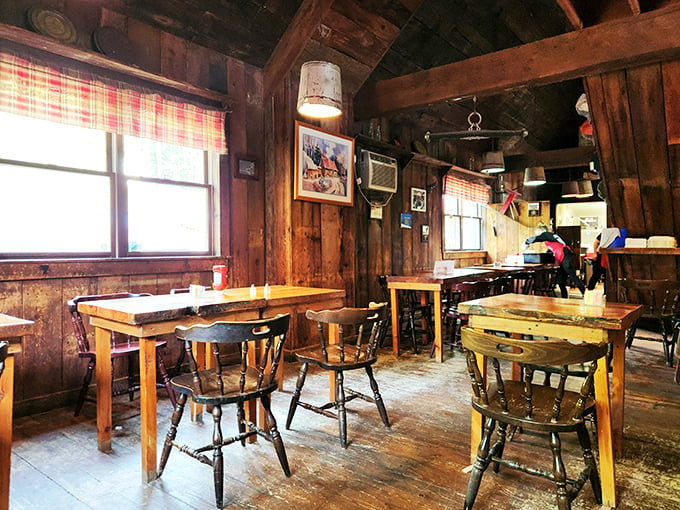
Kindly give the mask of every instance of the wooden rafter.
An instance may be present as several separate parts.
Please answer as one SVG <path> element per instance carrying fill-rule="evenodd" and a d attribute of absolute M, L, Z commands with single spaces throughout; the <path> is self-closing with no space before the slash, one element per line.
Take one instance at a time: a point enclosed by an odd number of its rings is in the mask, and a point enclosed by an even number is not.
<path fill-rule="evenodd" d="M 583 21 L 577 11 L 572 0 L 556 0 L 556 2 L 565 14 L 569 22 L 574 29 L 579 30 L 583 28 Z"/>
<path fill-rule="evenodd" d="M 303 0 L 294 18 L 272 53 L 264 68 L 263 88 L 265 97 L 269 96 L 273 90 L 289 71 L 319 28 L 325 14 L 330 8 L 335 0 Z"/>
<path fill-rule="evenodd" d="M 624 68 L 629 66 L 669 60 L 680 55 L 680 6 L 675 5 L 667 8 L 565 34 L 399 77 L 368 84 L 356 95 L 354 108 L 356 120 L 384 116 L 389 113 L 422 107 L 431 104 L 462 97 L 492 95 L 524 87 L 531 87 L 584 77 L 594 72 L 602 73 Z"/>

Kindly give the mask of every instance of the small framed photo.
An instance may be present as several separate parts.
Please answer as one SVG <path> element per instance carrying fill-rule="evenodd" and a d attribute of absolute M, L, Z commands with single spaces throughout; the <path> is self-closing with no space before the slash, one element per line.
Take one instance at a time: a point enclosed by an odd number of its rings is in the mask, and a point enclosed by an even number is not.
<path fill-rule="evenodd" d="M 258 170 L 255 158 L 250 156 L 240 156 L 236 158 L 235 171 L 235 177 L 239 178 L 257 180 L 258 178 Z"/>
<path fill-rule="evenodd" d="M 415 188 L 411 188 L 411 210 L 417 212 L 426 212 L 426 198 L 427 194 L 425 189 Z"/>
<path fill-rule="evenodd" d="M 297 121 L 295 128 L 294 199 L 348 206 L 352 206 L 354 197 L 354 139 Z"/>

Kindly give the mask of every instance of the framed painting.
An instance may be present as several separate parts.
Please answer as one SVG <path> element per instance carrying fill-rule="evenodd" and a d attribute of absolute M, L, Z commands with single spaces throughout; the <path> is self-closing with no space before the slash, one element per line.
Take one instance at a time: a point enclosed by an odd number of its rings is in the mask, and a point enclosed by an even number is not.
<path fill-rule="evenodd" d="M 235 167 L 235 177 L 239 178 L 257 180 L 258 178 L 258 170 L 257 163 L 254 157 L 248 156 L 239 156 L 235 158 L 236 162 Z"/>
<path fill-rule="evenodd" d="M 348 206 L 352 206 L 354 199 L 354 139 L 297 121 L 295 127 L 294 199 Z"/>
<path fill-rule="evenodd" d="M 427 193 L 425 189 L 415 188 L 411 188 L 411 210 L 418 212 L 426 212 L 426 203 Z"/>

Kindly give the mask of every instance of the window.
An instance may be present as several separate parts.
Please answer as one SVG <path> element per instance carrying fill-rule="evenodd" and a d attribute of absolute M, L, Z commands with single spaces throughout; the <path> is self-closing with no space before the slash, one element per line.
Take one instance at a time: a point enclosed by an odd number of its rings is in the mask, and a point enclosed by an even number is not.
<path fill-rule="evenodd" d="M 115 257 L 184 254 L 211 255 L 214 250 L 212 219 L 215 215 L 217 155 L 213 153 L 130 136 L 121 136 L 97 130 L 71 126 L 0 112 L 0 217 L 3 224 L 3 234 L 0 238 L 0 258 L 63 256 L 98 256 Z"/>
<path fill-rule="evenodd" d="M 484 250 L 484 220 L 485 214 L 484 205 L 473 201 L 444 194 L 443 199 L 443 208 L 444 216 L 443 223 L 444 251 L 469 250 Z"/>

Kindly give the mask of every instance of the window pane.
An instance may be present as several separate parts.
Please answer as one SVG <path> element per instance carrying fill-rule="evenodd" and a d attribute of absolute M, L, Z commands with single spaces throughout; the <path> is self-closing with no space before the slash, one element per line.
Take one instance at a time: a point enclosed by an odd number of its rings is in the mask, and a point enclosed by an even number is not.
<path fill-rule="evenodd" d="M 0 238 L 0 253 L 102 253 L 111 254 L 111 205 L 110 176 L 105 176 L 21 167 L 0 164 L 0 217 L 2 221 L 2 234 Z"/>
<path fill-rule="evenodd" d="M 128 180 L 128 251 L 132 253 L 146 252 L 153 253 L 188 252 L 209 252 L 209 205 L 209 189 L 201 187 L 162 184 L 133 180 Z"/>
<path fill-rule="evenodd" d="M 0 158 L 18 161 L 80 169 L 86 169 L 104 172 L 107 168 L 106 161 L 106 132 L 83 128 L 0 112 Z"/>
<path fill-rule="evenodd" d="M 457 214 L 458 210 L 458 201 L 460 200 L 449 195 L 443 195 L 443 210 L 444 214 Z"/>
<path fill-rule="evenodd" d="M 469 200 L 461 199 L 461 215 L 475 217 L 479 216 L 479 208 L 477 203 Z"/>
<path fill-rule="evenodd" d="M 151 140 L 125 136 L 123 149 L 124 157 L 123 167 L 125 175 L 197 183 L 205 183 L 204 152 L 200 150 L 162 143 Z"/>
<path fill-rule="evenodd" d="M 461 244 L 460 239 L 460 218 L 456 216 L 444 216 L 444 250 L 447 251 L 456 250 L 460 249 Z"/>
<path fill-rule="evenodd" d="M 462 250 L 479 250 L 482 248 L 481 243 L 481 221 L 477 218 L 462 217 L 462 230 L 463 234 L 462 239 Z"/>

